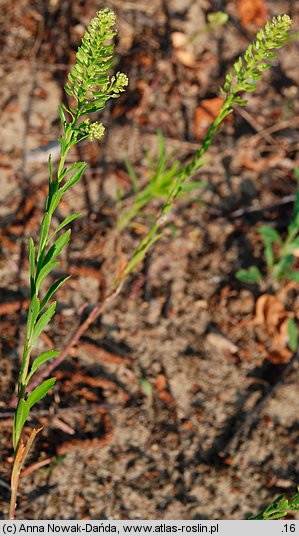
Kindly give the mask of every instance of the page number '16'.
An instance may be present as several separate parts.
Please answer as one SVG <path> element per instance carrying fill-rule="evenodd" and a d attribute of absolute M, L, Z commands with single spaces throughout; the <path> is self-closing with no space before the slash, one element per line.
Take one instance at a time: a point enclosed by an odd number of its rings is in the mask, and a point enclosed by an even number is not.
<path fill-rule="evenodd" d="M 283 527 L 282 532 L 287 533 L 295 533 L 296 529 L 296 528 L 295 524 L 287 524 L 283 525 Z"/>

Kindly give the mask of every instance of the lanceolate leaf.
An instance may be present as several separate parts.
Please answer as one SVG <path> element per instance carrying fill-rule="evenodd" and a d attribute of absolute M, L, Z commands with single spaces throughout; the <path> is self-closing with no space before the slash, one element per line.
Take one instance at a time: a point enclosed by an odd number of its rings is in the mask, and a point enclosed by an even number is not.
<path fill-rule="evenodd" d="M 53 302 L 48 308 L 45 312 L 40 318 L 36 324 L 33 332 L 32 341 L 32 345 L 34 345 L 38 339 L 41 333 L 48 324 L 50 321 L 55 312 L 56 306 L 56 302 Z"/>
<path fill-rule="evenodd" d="M 30 338 L 33 331 L 34 326 L 40 311 L 40 303 L 36 295 L 33 295 L 33 296 L 30 303 L 28 315 L 27 326 L 27 338 Z"/>
<path fill-rule="evenodd" d="M 31 298 L 34 296 L 35 292 L 35 249 L 33 240 L 30 236 L 29 243 L 29 257 L 30 277 L 30 290 Z"/>
<path fill-rule="evenodd" d="M 64 227 L 80 216 L 80 213 L 74 213 L 63 220 L 52 234 L 49 239 L 50 241 L 52 237 Z"/>
<path fill-rule="evenodd" d="M 60 189 L 54 193 L 51 199 L 50 206 L 48 210 L 51 215 L 54 213 L 59 203 L 60 202 L 64 192 Z"/>
<path fill-rule="evenodd" d="M 70 240 L 71 230 L 69 229 L 59 237 L 50 248 L 44 260 L 44 264 L 46 265 L 58 256 L 61 251 L 62 251 L 69 241 Z"/>
<path fill-rule="evenodd" d="M 72 276 L 65 276 L 63 277 L 62 277 L 50 286 L 50 287 L 46 293 L 41 303 L 41 309 L 45 306 L 57 290 L 62 286 L 64 282 L 70 278 Z"/>
<path fill-rule="evenodd" d="M 13 443 L 14 449 L 15 449 L 19 441 L 21 434 L 23 428 L 28 416 L 30 408 L 29 404 L 24 399 L 20 399 L 17 408 L 14 422 L 13 439 Z"/>
<path fill-rule="evenodd" d="M 45 352 L 36 358 L 34 360 L 32 364 L 30 372 L 27 377 L 26 380 L 26 385 L 32 376 L 45 362 L 58 356 L 60 353 L 59 351 L 51 350 Z"/>
<path fill-rule="evenodd" d="M 54 261 L 51 261 L 41 269 L 37 277 L 36 282 L 36 289 L 38 292 L 41 283 L 54 268 L 59 265 L 59 262 L 58 261 L 52 262 Z"/>
<path fill-rule="evenodd" d="M 29 409 L 35 404 L 47 395 L 47 394 L 54 385 L 56 380 L 56 378 L 51 378 L 47 380 L 46 380 L 40 385 L 34 389 L 28 397 L 27 402 Z"/>
<path fill-rule="evenodd" d="M 39 247 L 38 252 L 38 257 L 40 257 L 40 255 L 43 250 L 44 246 L 45 246 L 51 218 L 49 213 L 47 211 L 44 215 L 41 227 L 41 231 Z"/>
<path fill-rule="evenodd" d="M 59 178 L 59 182 L 60 182 L 68 175 L 75 170 L 81 169 L 83 162 L 76 162 L 70 167 L 65 169 L 61 174 Z"/>
<path fill-rule="evenodd" d="M 82 163 L 80 163 L 80 165 L 69 180 L 64 184 L 60 190 L 61 191 L 64 193 L 76 183 L 79 181 L 85 170 L 87 166 L 88 165 L 84 162 Z"/>

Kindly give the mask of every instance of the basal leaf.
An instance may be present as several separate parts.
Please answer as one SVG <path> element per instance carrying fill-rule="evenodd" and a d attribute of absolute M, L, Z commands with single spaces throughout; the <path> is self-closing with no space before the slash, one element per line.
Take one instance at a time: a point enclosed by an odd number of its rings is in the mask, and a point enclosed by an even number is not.
<path fill-rule="evenodd" d="M 32 341 L 32 345 L 34 345 L 38 339 L 41 333 L 48 324 L 50 321 L 55 312 L 56 306 L 56 302 L 53 302 L 43 314 L 37 322 L 33 331 Z"/>
<path fill-rule="evenodd" d="M 13 435 L 13 443 L 14 449 L 16 448 L 20 438 L 22 430 L 26 421 L 27 420 L 30 408 L 28 402 L 23 399 L 20 399 L 17 408 L 14 422 Z"/>
<path fill-rule="evenodd" d="M 45 306 L 57 290 L 62 286 L 64 282 L 70 278 L 72 276 L 65 276 L 63 277 L 62 277 L 58 280 L 52 284 L 46 293 L 41 303 L 41 309 Z"/>
<path fill-rule="evenodd" d="M 263 276 L 259 269 L 255 266 L 251 266 L 251 267 L 247 269 L 243 269 L 239 270 L 236 274 L 236 278 L 241 281 L 245 283 L 251 284 L 260 282 L 263 280 Z"/>
<path fill-rule="evenodd" d="M 57 378 L 51 378 L 47 380 L 46 380 L 40 385 L 33 390 L 30 394 L 27 399 L 27 403 L 29 407 L 29 409 L 35 404 L 47 395 L 47 393 L 51 390 L 55 383 L 56 379 Z"/>
<path fill-rule="evenodd" d="M 43 364 L 49 360 L 57 357 L 60 353 L 59 351 L 51 350 L 50 350 L 41 354 L 41 355 L 34 359 L 29 373 L 26 379 L 26 384 L 27 384 L 32 376 Z"/>
<path fill-rule="evenodd" d="M 259 226 L 258 231 L 262 236 L 264 243 L 272 243 L 272 242 L 276 243 L 280 245 L 282 244 L 282 240 L 279 234 L 276 230 L 271 227 L 267 226 Z"/>

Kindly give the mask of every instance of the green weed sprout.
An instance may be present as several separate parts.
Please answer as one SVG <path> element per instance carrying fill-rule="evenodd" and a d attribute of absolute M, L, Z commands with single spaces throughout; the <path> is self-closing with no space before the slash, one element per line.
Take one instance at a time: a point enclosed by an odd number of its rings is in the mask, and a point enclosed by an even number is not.
<path fill-rule="evenodd" d="M 287 230 L 286 238 L 284 240 L 277 231 L 272 227 L 264 225 L 259 227 L 258 231 L 261 235 L 264 247 L 264 254 L 266 262 L 267 273 L 264 275 L 258 267 L 253 265 L 246 269 L 241 269 L 236 272 L 236 278 L 247 284 L 258 284 L 264 288 L 272 285 L 275 281 L 284 280 L 294 281 L 299 283 L 299 271 L 295 269 L 296 258 L 294 254 L 299 248 L 299 169 L 295 169 L 295 174 L 298 183 L 292 218 Z M 298 328 L 295 318 L 289 318 L 288 323 L 288 344 L 291 350 L 296 351 L 298 348 Z"/>
<path fill-rule="evenodd" d="M 259 227 L 258 231 L 261 235 L 264 247 L 264 253 L 266 262 L 267 272 L 264 276 L 257 266 L 252 266 L 247 269 L 241 269 L 236 273 L 236 277 L 241 281 L 247 283 L 263 283 L 267 282 L 270 284 L 281 279 L 291 280 L 299 283 L 299 271 L 295 269 L 295 259 L 294 252 L 299 249 L 299 168 L 294 170 L 298 182 L 292 218 L 287 230 L 286 236 L 284 240 L 276 230 L 272 227 L 264 225 Z"/>
<path fill-rule="evenodd" d="M 285 495 L 281 495 L 277 497 L 274 501 L 261 512 L 256 516 L 251 516 L 248 520 L 274 520 L 282 518 L 286 516 L 293 511 L 299 511 L 299 487 L 298 492 L 293 496 L 289 499 L 285 499 Z"/>
<path fill-rule="evenodd" d="M 258 82 L 263 76 L 265 72 L 271 68 L 271 62 L 276 56 L 276 50 L 282 47 L 287 41 L 291 25 L 291 19 L 287 14 L 273 18 L 271 22 L 267 22 L 264 28 L 257 33 L 256 40 L 248 47 L 243 56 L 234 63 L 233 70 L 226 75 L 224 86 L 220 90 L 223 97 L 223 102 L 220 112 L 210 126 L 201 147 L 195 153 L 191 161 L 179 169 L 172 183 L 165 202 L 148 233 L 137 247 L 128 264 L 116 282 L 116 287 L 121 280 L 129 274 L 144 257 L 149 248 L 161 237 L 161 229 L 165 223 L 176 199 L 181 193 L 187 180 L 194 176 L 203 165 L 204 161 L 203 157 L 209 148 L 215 136 L 218 132 L 225 118 L 232 113 L 235 105 L 245 106 L 247 102 L 241 95 L 245 92 L 251 92 L 255 90 Z"/>
<path fill-rule="evenodd" d="M 58 356 L 60 351 L 50 350 L 36 357 L 31 361 L 31 354 L 42 332 L 52 319 L 56 308 L 56 302 L 49 303 L 56 292 L 69 277 L 61 277 L 47 289 L 44 288 L 45 279 L 58 265 L 57 257 L 69 242 L 71 233 L 69 229 L 58 235 L 64 228 L 78 217 L 77 213 L 71 214 L 55 229 L 51 228 L 52 218 L 64 194 L 79 181 L 86 167 L 86 162 L 78 162 L 66 168 L 65 162 L 70 149 L 78 143 L 87 138 L 91 141 L 101 139 L 104 133 L 104 126 L 98 121 L 91 123 L 88 115 L 103 109 L 108 99 L 118 97 L 128 83 L 126 74 L 119 73 L 111 77 L 107 74 L 111 65 L 114 46 L 111 42 L 116 32 L 112 28 L 115 23 L 115 15 L 110 9 L 102 9 L 91 21 L 82 39 L 82 43 L 76 55 L 76 64 L 69 75 L 65 90 L 72 98 L 72 105 L 68 108 L 62 103 L 59 107 L 59 114 L 63 130 L 63 134 L 60 140 L 61 153 L 57 173 L 53 173 L 51 158 L 49 162 L 49 187 L 38 245 L 30 237 L 29 246 L 30 286 L 30 303 L 27 321 L 26 338 L 18 384 L 18 400 L 13 427 L 13 445 L 15 454 L 11 482 L 12 495 L 11 493 L 10 519 L 14 517 L 19 478 L 21 470 L 38 430 L 34 429 L 25 447 L 21 436 L 31 408 L 48 394 L 55 382 L 55 378 L 47 379 L 39 385 L 28 395 L 27 386 L 33 375 L 49 360 Z"/>
<path fill-rule="evenodd" d="M 164 136 L 161 131 L 158 131 L 158 153 L 156 162 L 151 153 L 147 153 L 147 161 L 150 174 L 149 182 L 142 188 L 139 187 L 139 183 L 136 172 L 128 157 L 125 161 L 128 173 L 131 180 L 134 196 L 133 206 L 127 211 L 122 211 L 117 223 L 117 227 L 120 231 L 127 226 L 134 220 L 136 216 L 140 215 L 141 211 L 154 200 L 166 199 L 173 183 L 180 169 L 181 165 L 179 159 L 173 159 L 174 153 L 167 154 Z M 192 191 L 202 187 L 205 183 L 202 181 L 192 181 L 184 184 L 180 195 L 185 196 Z"/>
<path fill-rule="evenodd" d="M 64 194 L 80 180 L 86 167 L 86 162 L 77 162 L 69 167 L 66 166 L 66 159 L 71 148 L 84 139 L 101 139 L 105 130 L 101 122 L 90 123 L 89 114 L 102 110 L 109 98 L 117 98 L 128 84 L 128 77 L 121 72 L 110 78 L 108 71 L 112 63 L 113 47 L 111 41 L 115 35 L 115 15 L 110 9 L 102 9 L 88 26 L 76 55 L 76 65 L 72 68 L 65 89 L 72 99 L 72 103 L 68 108 L 61 103 L 58 111 L 64 133 L 60 139 L 61 153 L 57 173 L 53 173 L 52 163 L 49 159 L 49 189 L 42 221 L 39 240 L 36 245 L 31 237 L 29 243 L 30 289 L 30 302 L 27 321 L 26 337 L 18 386 L 18 399 L 13 428 L 14 460 L 11 481 L 10 519 L 14 519 L 20 473 L 33 442 L 40 429 L 33 429 L 25 446 L 22 436 L 23 429 L 32 407 L 48 394 L 55 382 L 55 378 L 50 378 L 44 381 L 29 393 L 28 383 L 38 370 L 49 360 L 58 356 L 59 351 L 51 350 L 31 359 L 31 354 L 42 332 L 50 322 L 55 312 L 56 301 L 49 303 L 58 289 L 66 281 L 67 277 L 63 277 L 46 289 L 44 285 L 46 278 L 58 265 L 57 257 L 67 245 L 70 239 L 70 229 L 60 234 L 63 229 L 80 215 L 76 213 L 69 215 L 56 229 L 52 228 L 52 218 Z M 254 91 L 257 82 L 271 65 L 270 61 L 276 56 L 274 50 L 279 48 L 286 42 L 291 23 L 290 17 L 283 15 L 266 24 L 265 29 L 259 31 L 256 41 L 245 52 L 244 59 L 240 58 L 234 65 L 234 72 L 227 75 L 222 92 L 224 101 L 219 114 L 210 127 L 202 146 L 195 154 L 191 162 L 177 170 L 172 175 L 164 204 L 147 236 L 141 241 L 124 271 L 115 283 L 116 288 L 143 258 L 147 250 L 160 237 L 160 230 L 174 202 L 183 190 L 186 180 L 194 176 L 203 163 L 203 156 L 210 146 L 223 121 L 232 111 L 235 104 L 243 105 L 247 102 L 241 99 L 240 94 L 245 91 Z"/>

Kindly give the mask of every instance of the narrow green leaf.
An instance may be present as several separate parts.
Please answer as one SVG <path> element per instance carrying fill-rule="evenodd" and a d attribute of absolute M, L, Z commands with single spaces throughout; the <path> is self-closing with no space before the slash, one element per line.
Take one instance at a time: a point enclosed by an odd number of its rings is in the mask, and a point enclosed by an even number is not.
<path fill-rule="evenodd" d="M 139 192 L 138 181 L 136 173 L 134 168 L 131 162 L 127 156 L 125 158 L 125 164 L 127 171 L 132 183 L 133 190 L 135 194 Z"/>
<path fill-rule="evenodd" d="M 59 351 L 51 350 L 50 350 L 41 354 L 41 355 L 34 359 L 29 373 L 26 379 L 26 386 L 33 375 L 43 364 L 49 360 L 57 357 L 60 353 Z"/>
<path fill-rule="evenodd" d="M 289 318 L 288 321 L 288 336 L 289 340 L 288 344 L 291 350 L 295 352 L 298 348 L 298 327 L 296 322 L 294 318 Z"/>
<path fill-rule="evenodd" d="M 46 255 L 45 259 L 44 260 L 44 265 L 46 265 L 58 256 L 59 254 L 64 248 L 67 244 L 69 242 L 71 233 L 71 229 L 69 229 L 59 237 L 50 248 Z"/>
<path fill-rule="evenodd" d="M 55 211 L 60 202 L 64 192 L 60 189 L 53 194 L 50 204 L 49 210 L 49 214 L 53 215 L 53 214 Z"/>
<path fill-rule="evenodd" d="M 71 276 L 65 276 L 63 277 L 62 277 L 58 280 L 52 284 L 46 293 L 41 303 L 41 310 L 45 306 L 57 290 L 62 286 L 64 282 L 68 280 Z"/>
<path fill-rule="evenodd" d="M 193 182 L 184 184 L 182 190 L 183 193 L 188 192 L 204 187 L 206 184 L 206 182 L 204 181 L 195 181 Z"/>
<path fill-rule="evenodd" d="M 49 182 L 52 183 L 53 179 L 53 174 L 52 157 L 50 153 L 48 160 L 49 176 Z"/>
<path fill-rule="evenodd" d="M 59 104 L 58 108 L 58 112 L 63 128 L 65 127 L 66 120 L 63 108 L 61 104 Z"/>
<path fill-rule="evenodd" d="M 49 238 L 49 242 L 54 236 L 54 235 L 67 225 L 80 216 L 80 213 L 75 213 L 65 218 L 59 225 Z"/>
<path fill-rule="evenodd" d="M 85 170 L 87 166 L 88 165 L 84 162 L 83 162 L 74 173 L 70 179 L 64 184 L 60 190 L 61 191 L 64 193 L 76 183 L 79 181 Z"/>
<path fill-rule="evenodd" d="M 30 281 L 31 297 L 33 297 L 35 290 L 35 249 L 33 240 L 30 236 L 29 241 L 29 257 L 30 277 Z"/>
<path fill-rule="evenodd" d="M 51 261 L 46 265 L 42 267 L 37 276 L 36 283 L 36 291 L 38 291 L 40 286 L 43 281 L 47 276 L 55 267 L 59 265 L 59 261 L 54 261 L 56 262 Z"/>
<path fill-rule="evenodd" d="M 47 211 L 44 215 L 42 222 L 41 227 L 40 241 L 38 251 L 38 258 L 39 258 L 41 254 L 46 243 L 48 233 L 51 219 L 51 215 Z"/>
<path fill-rule="evenodd" d="M 27 326 L 27 336 L 28 340 L 31 337 L 38 315 L 40 311 L 40 303 L 38 297 L 34 294 L 31 300 L 28 313 Z"/>
<path fill-rule="evenodd" d="M 20 399 L 17 408 L 14 421 L 13 436 L 13 446 L 15 450 L 17 446 L 20 439 L 21 433 L 25 423 L 28 417 L 30 407 L 27 402 L 24 399 Z"/>
<path fill-rule="evenodd" d="M 55 383 L 56 379 L 57 378 L 51 378 L 47 380 L 46 380 L 32 391 L 28 397 L 27 402 L 29 409 L 35 404 L 47 395 L 47 393 L 51 390 Z"/>
<path fill-rule="evenodd" d="M 76 162 L 69 167 L 70 168 L 65 168 L 60 175 L 59 179 L 59 183 L 60 182 L 68 175 L 74 171 L 80 169 L 82 166 L 83 162 Z"/>
<path fill-rule="evenodd" d="M 56 306 L 56 302 L 53 302 L 43 314 L 39 319 L 34 328 L 32 338 L 32 346 L 35 344 L 44 328 L 48 325 L 55 312 Z"/>
<path fill-rule="evenodd" d="M 260 282 L 263 280 L 263 276 L 259 269 L 255 266 L 251 266 L 250 268 L 246 269 L 242 269 L 240 270 L 235 274 L 237 279 L 245 283 L 251 284 Z"/>

